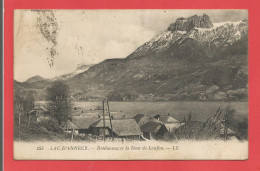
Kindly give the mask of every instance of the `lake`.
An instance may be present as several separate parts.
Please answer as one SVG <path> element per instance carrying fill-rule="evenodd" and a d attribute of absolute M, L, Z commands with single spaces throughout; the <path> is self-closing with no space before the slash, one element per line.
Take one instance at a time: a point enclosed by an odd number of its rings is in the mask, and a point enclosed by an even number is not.
<path fill-rule="evenodd" d="M 218 107 L 225 107 L 229 104 L 233 108 L 236 110 L 235 115 L 237 119 L 241 119 L 248 118 L 248 102 L 192 102 L 174 101 L 169 102 L 109 102 L 110 110 L 112 112 L 118 112 L 122 111 L 126 116 L 127 118 L 131 118 L 137 114 L 145 114 L 148 116 L 153 116 L 157 114 L 166 114 L 170 113 L 170 115 L 178 120 L 182 121 L 184 116 L 188 114 L 191 110 L 192 116 L 192 120 L 200 121 L 204 121 L 213 114 L 214 114 Z M 94 109 L 97 105 L 101 105 L 101 102 L 74 102 L 74 106 L 81 107 L 87 109 Z"/>

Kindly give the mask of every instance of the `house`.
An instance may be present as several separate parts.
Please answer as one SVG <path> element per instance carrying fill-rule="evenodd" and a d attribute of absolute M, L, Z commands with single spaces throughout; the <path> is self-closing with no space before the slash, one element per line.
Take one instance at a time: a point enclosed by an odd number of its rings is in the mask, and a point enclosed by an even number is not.
<path fill-rule="evenodd" d="M 91 132 L 89 128 L 92 124 L 100 120 L 101 119 L 97 116 L 73 116 L 71 119 L 71 123 L 73 123 L 77 128 L 78 129 L 74 129 L 80 134 L 90 134 Z"/>
<path fill-rule="evenodd" d="M 45 107 L 45 106 L 40 105 L 36 105 L 31 111 L 30 110 L 28 114 L 29 116 L 29 120 L 32 120 L 36 122 L 41 122 L 39 121 L 45 120 L 50 118 L 49 112 Z"/>
<path fill-rule="evenodd" d="M 141 119 L 142 118 L 146 116 L 143 114 L 138 114 L 132 118 L 135 119 L 135 120 L 138 124 Z"/>
<path fill-rule="evenodd" d="M 110 133 L 110 128 L 111 128 L 109 119 L 105 119 L 105 124 L 104 124 L 103 120 L 104 122 L 103 118 L 101 121 L 101 119 L 91 125 L 90 128 L 90 130 L 93 135 L 100 136 L 104 136 L 104 131 L 105 133 L 105 135 L 106 137 L 111 136 Z"/>
<path fill-rule="evenodd" d="M 112 129 L 113 131 L 113 137 L 123 138 L 135 140 L 139 140 L 141 135 L 142 135 L 142 132 L 140 128 L 134 119 L 114 119 L 116 120 L 111 120 L 112 124 L 112 126 L 111 128 L 110 120 L 105 120 L 105 135 L 108 136 L 112 136 Z M 104 132 L 104 120 L 100 120 L 98 121 L 92 125 L 91 126 L 92 130 L 94 135 L 101 136 L 103 136 Z"/>
<path fill-rule="evenodd" d="M 78 132 L 79 128 L 69 120 L 68 120 L 66 124 L 67 125 L 64 125 L 63 129 L 67 132 L 71 133 L 72 131 L 77 134 L 78 134 Z"/>
<path fill-rule="evenodd" d="M 134 117 L 134 118 L 143 133 L 143 136 L 148 139 L 162 139 L 166 133 L 167 134 L 169 132 L 164 123 L 163 123 L 157 119 L 153 117 L 148 117 L 142 114 L 139 114 Z"/>
<path fill-rule="evenodd" d="M 164 135 L 169 132 L 168 131 L 168 130 L 165 125 L 161 122 L 155 119 L 154 121 L 149 121 L 141 125 L 140 128 L 142 131 L 145 138 L 150 139 L 163 139 Z"/>
<path fill-rule="evenodd" d="M 186 123 L 182 123 L 176 119 L 170 116 L 169 112 L 167 115 L 156 115 L 155 118 L 159 120 L 157 121 L 160 121 L 165 124 L 165 125 L 169 132 L 173 132 L 176 129 L 185 124 Z"/>

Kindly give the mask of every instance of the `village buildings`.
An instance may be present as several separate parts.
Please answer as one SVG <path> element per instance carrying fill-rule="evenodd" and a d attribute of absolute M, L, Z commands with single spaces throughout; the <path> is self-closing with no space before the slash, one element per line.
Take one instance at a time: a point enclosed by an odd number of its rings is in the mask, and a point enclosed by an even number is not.
<path fill-rule="evenodd" d="M 138 124 L 140 128 L 143 133 L 143 136 L 148 139 L 163 139 L 164 135 L 168 133 L 168 131 L 165 125 L 160 121 L 153 117 L 148 117 L 143 114 L 139 114 L 134 117 L 134 118 Z"/>
<path fill-rule="evenodd" d="M 157 115 L 154 117 L 149 117 L 143 114 L 139 114 L 132 118 L 126 118 L 125 115 L 120 112 L 111 112 L 110 116 L 106 114 L 102 116 L 102 110 L 97 113 L 93 111 L 88 112 L 90 113 L 82 113 L 79 115 L 72 115 L 71 120 L 67 122 L 66 131 L 73 132 L 77 134 L 83 134 L 88 135 L 86 134 L 92 135 L 98 137 L 106 137 L 121 138 L 131 140 L 153 140 L 153 139 L 157 140 L 164 139 L 164 137 L 174 129 L 182 125 L 182 123 L 172 117 L 163 115 Z"/>
<path fill-rule="evenodd" d="M 203 139 L 203 135 L 209 134 L 207 130 L 203 130 L 205 123 L 197 121 L 191 121 L 191 115 L 190 113 L 188 119 L 182 122 L 176 119 L 169 114 L 163 115 L 159 114 L 154 116 L 147 116 L 144 114 L 136 114 L 133 118 L 129 118 L 122 112 L 111 112 L 105 111 L 98 109 L 87 110 L 80 107 L 78 107 L 73 109 L 72 113 L 69 116 L 69 120 L 62 127 L 65 132 L 72 134 L 78 134 L 82 136 L 88 135 L 97 139 L 110 139 L 116 138 L 128 140 L 157 140 L 190 139 Z M 36 122 L 40 122 L 43 120 L 47 120 L 51 118 L 51 115 L 47 109 L 42 105 L 36 105 L 29 113 L 30 118 Z M 228 128 L 226 129 L 221 121 L 219 121 L 218 124 L 214 124 L 217 131 L 215 131 L 213 137 L 225 138 L 226 137 L 236 139 L 240 139 L 236 132 Z M 207 133 L 199 134 L 203 131 Z"/>
<path fill-rule="evenodd" d="M 141 137 L 139 137 L 143 134 L 140 128 L 134 119 L 117 119 L 115 120 L 109 120 L 105 120 L 105 122 L 102 120 L 100 120 L 90 126 L 92 131 L 94 135 L 101 136 L 103 136 L 104 132 L 104 128 L 105 130 L 105 135 L 108 136 L 112 136 L 113 134 L 113 137 L 123 138 L 133 140 L 140 140 Z M 104 126 L 105 124 L 105 128 Z"/>
<path fill-rule="evenodd" d="M 100 120 L 101 119 L 97 116 L 75 116 L 71 118 L 71 122 L 78 128 L 74 130 L 76 130 L 79 134 L 90 134 L 92 133 L 90 129 L 89 129 L 91 125 Z"/>
<path fill-rule="evenodd" d="M 29 122 L 33 121 L 38 122 L 42 121 L 43 120 L 49 119 L 50 118 L 50 114 L 48 110 L 45 106 L 41 105 L 35 105 L 33 109 L 29 111 L 28 115 L 29 119 Z"/>
<path fill-rule="evenodd" d="M 157 121 L 161 121 L 165 125 L 169 132 L 173 132 L 176 129 L 185 124 L 170 116 L 169 112 L 167 115 L 156 115 L 155 118 L 159 120 Z"/>

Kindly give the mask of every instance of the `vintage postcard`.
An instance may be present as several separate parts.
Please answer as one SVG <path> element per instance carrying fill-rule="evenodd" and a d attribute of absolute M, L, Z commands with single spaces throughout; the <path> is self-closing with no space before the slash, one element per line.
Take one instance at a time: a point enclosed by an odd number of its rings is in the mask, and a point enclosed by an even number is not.
<path fill-rule="evenodd" d="M 248 10 L 102 10 L 14 10 L 14 160 L 21 160 L 244 160 L 248 159 Z"/>

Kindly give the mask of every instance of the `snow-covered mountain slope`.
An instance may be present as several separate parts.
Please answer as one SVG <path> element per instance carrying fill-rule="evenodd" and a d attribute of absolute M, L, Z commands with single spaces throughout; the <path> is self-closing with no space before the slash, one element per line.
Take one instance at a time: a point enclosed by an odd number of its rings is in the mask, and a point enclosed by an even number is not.
<path fill-rule="evenodd" d="M 146 43 L 140 47 L 130 55 L 129 54 L 128 58 L 142 57 L 144 54 L 151 53 L 159 53 L 167 48 L 171 47 L 176 41 L 180 45 L 185 39 L 190 38 L 195 40 L 199 43 L 213 44 L 217 46 L 221 44 L 221 45 L 226 44 L 223 46 L 230 46 L 243 37 L 247 36 L 248 32 L 248 19 L 236 22 L 231 22 L 217 23 L 213 25 L 209 18 L 207 23 L 211 23 L 206 28 L 196 27 L 190 28 L 190 30 L 186 31 L 182 29 L 178 30 L 179 26 L 172 31 L 168 30 L 160 34 Z M 198 26 L 200 25 L 195 25 Z"/>
<path fill-rule="evenodd" d="M 169 31 L 165 31 L 159 35 L 153 38 L 153 39 L 141 46 L 135 51 L 130 55 L 132 59 L 133 58 L 138 56 L 142 56 L 144 54 L 150 53 L 154 53 L 154 52 L 158 53 L 164 50 L 170 46 L 173 43 L 182 37 L 186 34 L 186 31 L 179 31 L 173 32 Z"/>
<path fill-rule="evenodd" d="M 213 23 L 214 27 L 214 28 L 225 25 L 226 24 L 230 24 L 237 25 L 242 21 L 238 21 L 234 22 L 229 21 L 227 22 L 223 22 Z"/>
<path fill-rule="evenodd" d="M 120 59 L 108 59 L 91 67 L 87 66 L 82 68 L 78 68 L 75 72 L 59 77 L 59 79 L 63 79 L 71 88 L 73 98 L 80 101 L 89 100 L 97 100 L 106 97 L 111 100 L 120 101 L 139 101 L 184 100 L 247 100 L 247 88 L 248 76 L 247 72 L 248 60 L 248 19 L 237 22 L 231 22 L 216 24 L 211 23 L 210 19 L 207 15 L 176 19 L 175 23 L 171 24 L 166 31 L 160 34 L 141 46 L 126 58 Z M 39 90 L 46 88 L 50 84 L 35 84 L 23 85 L 27 88 L 35 88 L 36 85 Z M 19 86 L 24 86 L 20 83 Z"/>

